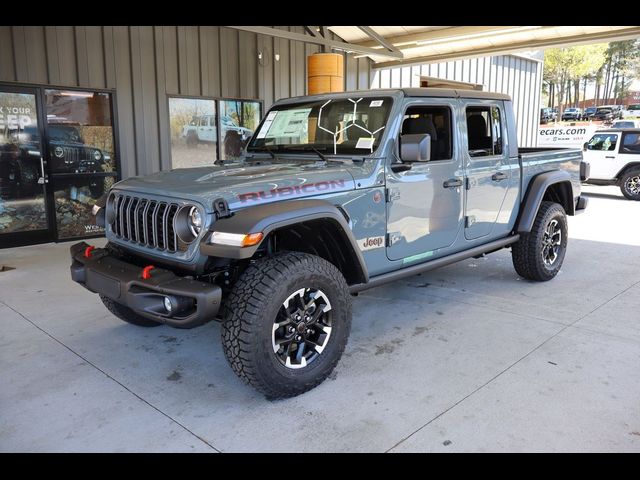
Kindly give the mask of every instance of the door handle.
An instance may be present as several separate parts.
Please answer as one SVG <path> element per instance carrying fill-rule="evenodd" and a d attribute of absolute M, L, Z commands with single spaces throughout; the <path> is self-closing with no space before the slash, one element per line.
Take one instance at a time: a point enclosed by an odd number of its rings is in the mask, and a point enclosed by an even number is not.
<path fill-rule="evenodd" d="M 45 174 L 44 166 L 44 162 L 43 157 L 40 157 L 41 175 L 42 176 L 38 179 L 37 183 L 41 185 L 47 183 L 48 183 L 48 179 Z"/>
<path fill-rule="evenodd" d="M 453 178 L 444 182 L 443 185 L 444 188 L 453 188 L 462 186 L 462 180 L 458 178 Z"/>
<path fill-rule="evenodd" d="M 496 172 L 498 173 L 493 174 L 491 178 L 493 182 L 494 181 L 499 181 L 503 180 L 507 178 L 507 176 L 505 173 L 501 172 Z"/>
<path fill-rule="evenodd" d="M 605 158 L 610 159 L 615 159 L 615 156 L 605 156 Z"/>

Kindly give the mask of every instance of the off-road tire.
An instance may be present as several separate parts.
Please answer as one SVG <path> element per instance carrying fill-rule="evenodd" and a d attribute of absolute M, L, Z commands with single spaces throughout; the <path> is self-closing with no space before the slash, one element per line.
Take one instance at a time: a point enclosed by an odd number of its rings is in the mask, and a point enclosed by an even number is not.
<path fill-rule="evenodd" d="M 566 252 L 568 236 L 568 224 L 565 210 L 561 205 L 553 202 L 543 201 L 536 216 L 531 232 L 520 235 L 520 240 L 512 245 L 512 259 L 515 270 L 520 276 L 530 280 L 539 281 L 548 281 L 555 277 L 561 268 Z M 557 220 L 562 236 L 559 251 L 556 260 L 548 267 L 543 260 L 542 256 L 544 232 L 553 220 Z"/>
<path fill-rule="evenodd" d="M 142 327 L 155 327 L 163 324 L 146 318 L 136 313 L 131 309 L 114 301 L 108 297 L 100 294 L 100 299 L 108 310 L 114 315 L 125 322 Z"/>
<path fill-rule="evenodd" d="M 224 353 L 233 370 L 241 379 L 261 392 L 269 399 L 287 398 L 301 394 L 317 386 L 327 378 L 339 361 L 347 342 L 351 324 L 351 300 L 346 281 L 340 271 L 328 261 L 313 255 L 295 252 L 284 252 L 255 261 L 243 272 L 225 301 L 221 334 Z M 306 366 L 298 369 L 288 368 L 280 362 L 274 352 L 272 342 L 273 326 L 279 310 L 285 300 L 293 293 L 303 287 L 320 289 L 327 295 L 332 307 L 332 330 L 326 346 L 320 355 Z"/>
<path fill-rule="evenodd" d="M 192 132 L 189 132 L 186 139 L 186 144 L 187 148 L 192 149 L 193 149 L 197 148 L 198 144 L 198 137 L 196 133 Z"/>
<path fill-rule="evenodd" d="M 622 193 L 627 199 L 631 200 L 640 201 L 640 193 L 634 193 L 628 190 L 628 182 L 636 177 L 640 177 L 640 169 L 635 168 L 627 172 L 621 177 L 620 182 L 620 189 Z"/>

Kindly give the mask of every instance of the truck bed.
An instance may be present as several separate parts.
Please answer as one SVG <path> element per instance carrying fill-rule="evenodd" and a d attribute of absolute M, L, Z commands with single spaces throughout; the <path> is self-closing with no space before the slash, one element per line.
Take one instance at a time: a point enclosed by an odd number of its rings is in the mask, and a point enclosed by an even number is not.
<path fill-rule="evenodd" d="M 574 197 L 579 196 L 581 191 L 580 167 L 583 157 L 582 148 L 541 148 L 518 148 L 518 157 L 522 173 L 521 180 L 521 194 L 523 195 L 525 190 L 525 186 L 529 185 L 531 178 L 538 174 L 548 171 L 558 169 L 567 171 L 570 175 L 573 187 Z"/>

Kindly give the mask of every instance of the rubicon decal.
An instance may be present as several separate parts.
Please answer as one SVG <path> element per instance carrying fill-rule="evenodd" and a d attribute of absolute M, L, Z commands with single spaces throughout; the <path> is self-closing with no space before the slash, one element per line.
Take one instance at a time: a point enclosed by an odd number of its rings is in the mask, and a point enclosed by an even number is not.
<path fill-rule="evenodd" d="M 383 247 L 385 242 L 384 241 L 384 236 L 379 236 L 377 237 L 369 237 L 364 239 L 358 240 L 358 245 L 362 251 L 366 251 Z"/>
<path fill-rule="evenodd" d="M 324 181 L 297 186 L 276 188 L 268 191 L 261 191 L 239 194 L 238 197 L 242 203 L 250 201 L 259 201 L 263 200 L 296 196 L 303 194 L 311 194 L 345 188 L 345 180 L 331 180 L 329 181 Z"/>

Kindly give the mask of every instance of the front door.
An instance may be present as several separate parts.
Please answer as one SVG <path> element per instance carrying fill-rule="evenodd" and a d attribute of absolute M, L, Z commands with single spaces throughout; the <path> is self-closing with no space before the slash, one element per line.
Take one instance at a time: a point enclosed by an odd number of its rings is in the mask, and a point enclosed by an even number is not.
<path fill-rule="evenodd" d="M 612 180 L 624 165 L 625 159 L 618 152 L 619 138 L 620 132 L 597 132 L 590 140 L 587 145 L 587 150 L 583 152 L 583 160 L 590 164 L 590 178 L 602 180 Z"/>
<path fill-rule="evenodd" d="M 48 180 L 46 162 L 42 139 L 41 107 L 36 89 L 7 86 L 0 86 L 0 248 L 49 241 L 53 239 L 50 217 L 47 199 Z"/>
<path fill-rule="evenodd" d="M 458 136 L 453 120 L 457 101 L 445 99 L 424 99 L 407 103 L 400 134 L 429 134 L 431 138 L 431 159 L 426 162 L 417 162 L 410 164 L 410 169 L 402 171 L 391 165 L 387 166 L 387 231 L 387 257 L 391 260 L 402 260 L 406 263 L 418 262 L 440 254 L 453 244 L 461 228 L 462 216 L 463 173 L 457 140 Z"/>

